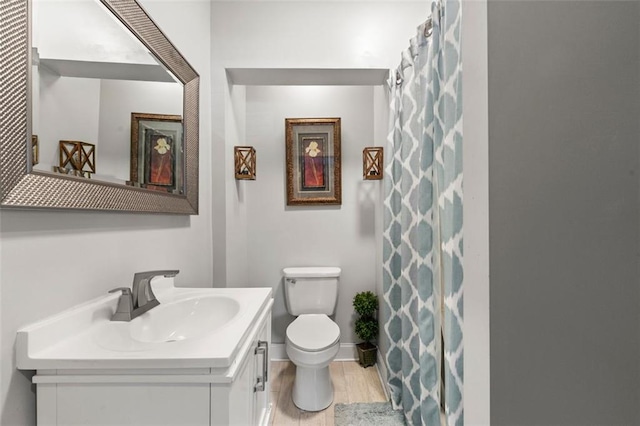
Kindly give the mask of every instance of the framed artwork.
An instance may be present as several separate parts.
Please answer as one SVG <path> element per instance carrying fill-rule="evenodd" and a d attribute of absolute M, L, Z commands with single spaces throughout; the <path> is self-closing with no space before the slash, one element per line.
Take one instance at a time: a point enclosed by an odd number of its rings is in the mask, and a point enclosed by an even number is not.
<path fill-rule="evenodd" d="M 154 190 L 181 194 L 184 190 L 184 178 L 182 174 L 183 166 L 182 161 L 183 157 L 182 146 L 182 117 L 178 115 L 155 114 L 145 113 L 131 113 L 131 149 L 130 180 L 127 184 Z"/>
<path fill-rule="evenodd" d="M 285 118 L 286 146 L 287 193 L 287 205 L 341 205 L 341 123 L 340 118 Z"/>

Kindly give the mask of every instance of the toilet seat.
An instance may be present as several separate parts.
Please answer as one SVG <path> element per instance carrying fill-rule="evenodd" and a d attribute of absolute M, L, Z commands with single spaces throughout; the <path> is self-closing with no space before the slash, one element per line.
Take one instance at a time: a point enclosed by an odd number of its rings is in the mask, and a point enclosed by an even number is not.
<path fill-rule="evenodd" d="M 327 315 L 321 314 L 306 314 L 298 316 L 287 328 L 286 335 L 289 343 L 293 346 L 300 350 L 308 352 L 320 352 L 334 345 L 339 341 L 340 335 L 340 330 L 337 324 L 330 319 Z"/>

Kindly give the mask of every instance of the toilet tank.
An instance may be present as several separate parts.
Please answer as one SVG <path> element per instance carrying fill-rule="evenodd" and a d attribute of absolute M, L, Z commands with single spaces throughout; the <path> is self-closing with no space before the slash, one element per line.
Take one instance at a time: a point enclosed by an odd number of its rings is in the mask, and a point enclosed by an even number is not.
<path fill-rule="evenodd" d="M 339 267 L 292 267 L 283 269 L 285 292 L 286 305 L 289 313 L 295 316 L 306 314 L 321 314 L 332 315 L 335 310 L 338 292 L 338 283 L 341 270 Z"/>

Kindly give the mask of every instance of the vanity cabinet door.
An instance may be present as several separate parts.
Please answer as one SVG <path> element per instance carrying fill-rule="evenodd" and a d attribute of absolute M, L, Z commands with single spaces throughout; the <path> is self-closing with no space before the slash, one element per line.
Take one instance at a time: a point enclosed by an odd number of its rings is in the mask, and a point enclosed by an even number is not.
<path fill-rule="evenodd" d="M 56 384 L 55 405 L 46 413 L 38 409 L 38 425 L 97 426 L 129 425 L 144 426 L 209 426 L 209 386 L 205 384 L 181 383 L 133 383 L 125 384 L 111 383 L 89 384 Z M 42 404 L 43 409 L 48 404 Z"/>
<path fill-rule="evenodd" d="M 242 362 L 239 372 L 228 391 L 228 420 L 214 407 L 223 400 L 224 391 L 222 386 L 212 385 L 212 425 L 268 426 L 270 411 L 270 378 L 268 373 L 270 364 L 268 349 L 270 345 L 271 328 L 270 315 L 259 325 L 259 331 L 255 333 L 251 345 Z"/>
<path fill-rule="evenodd" d="M 230 387 L 216 384 L 212 385 L 212 408 L 211 425 L 219 426 L 238 426 L 255 425 L 253 418 L 253 393 L 254 379 L 253 346 L 251 347 L 249 355 L 244 359 L 239 373 Z M 216 396 L 219 390 L 221 395 Z"/>

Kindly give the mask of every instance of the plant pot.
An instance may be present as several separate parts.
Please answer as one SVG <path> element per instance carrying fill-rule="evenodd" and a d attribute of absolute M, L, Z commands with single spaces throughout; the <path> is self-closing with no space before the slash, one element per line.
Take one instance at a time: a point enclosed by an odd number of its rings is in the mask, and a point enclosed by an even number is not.
<path fill-rule="evenodd" d="M 377 356 L 377 346 L 369 342 L 365 342 L 356 344 L 359 360 L 360 366 L 367 367 L 375 365 Z"/>

